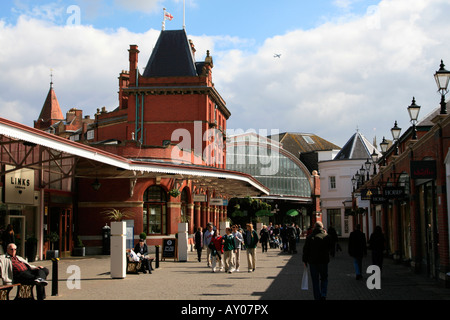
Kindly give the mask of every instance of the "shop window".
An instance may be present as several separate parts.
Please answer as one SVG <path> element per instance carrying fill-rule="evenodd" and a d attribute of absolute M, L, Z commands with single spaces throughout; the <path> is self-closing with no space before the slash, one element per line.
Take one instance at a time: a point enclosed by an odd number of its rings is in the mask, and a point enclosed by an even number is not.
<path fill-rule="evenodd" d="M 167 201 L 167 196 L 166 191 L 162 188 L 158 186 L 150 186 L 144 193 L 143 199 L 144 203 L 143 212 L 143 230 L 148 234 L 167 234 L 167 209 L 166 205 Z"/>

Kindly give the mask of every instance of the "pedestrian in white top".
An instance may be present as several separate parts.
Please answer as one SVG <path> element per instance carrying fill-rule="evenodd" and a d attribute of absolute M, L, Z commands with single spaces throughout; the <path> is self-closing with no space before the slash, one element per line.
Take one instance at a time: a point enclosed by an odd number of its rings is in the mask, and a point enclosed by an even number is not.
<path fill-rule="evenodd" d="M 206 246 L 207 258 L 207 266 L 210 267 L 211 265 L 211 250 L 209 247 L 210 242 L 214 235 L 213 225 L 210 223 L 208 223 L 207 228 L 207 229 L 204 234 L 204 238 L 203 245 Z"/>
<path fill-rule="evenodd" d="M 234 261 L 235 271 L 238 272 L 239 272 L 240 260 L 240 251 L 244 242 L 242 234 L 240 233 L 237 225 L 233 225 L 232 228 L 232 234 L 235 240 L 235 246 L 236 250 L 234 256 Z"/>

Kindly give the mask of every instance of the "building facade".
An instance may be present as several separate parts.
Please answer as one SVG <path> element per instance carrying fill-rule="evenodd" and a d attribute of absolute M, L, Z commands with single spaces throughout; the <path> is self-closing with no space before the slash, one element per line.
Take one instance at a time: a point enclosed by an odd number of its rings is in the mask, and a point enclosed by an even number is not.
<path fill-rule="evenodd" d="M 449 195 L 448 190 L 449 174 L 448 170 L 450 143 L 448 138 L 450 134 L 450 120 L 446 114 L 441 114 L 436 109 L 417 125 L 417 139 L 413 139 L 413 127 L 409 128 L 379 160 L 380 172 L 359 188 L 362 193 L 369 189 L 373 195 L 363 206 L 375 213 L 370 219 L 378 219 L 382 227 L 387 240 L 387 254 L 397 262 L 406 264 L 412 268 L 415 272 L 422 273 L 440 282 L 449 283 L 449 225 L 448 212 Z"/>
<path fill-rule="evenodd" d="M 179 223 L 188 223 L 188 231 L 191 235 L 196 228 L 211 222 L 217 226 L 227 218 L 227 198 L 268 194 L 268 189 L 250 175 L 226 170 L 226 152 L 225 139 L 226 121 L 231 115 L 212 81 L 213 60 L 207 51 L 205 61 L 196 62 L 194 45 L 187 37 L 185 30 L 162 30 L 144 72 L 137 70 L 139 52 L 137 44 L 129 47 L 129 70 L 120 72 L 119 83 L 118 107 L 109 112 L 104 108 L 98 110 L 94 119 L 83 117 L 80 110 L 71 108 L 64 119 L 52 84 L 34 129 L 0 118 L 0 131 L 2 188 L 6 188 L 6 176 L 14 172 L 31 170 L 36 178 L 30 187 L 37 193 L 33 203 L 27 205 L 21 200 L 2 199 L 0 228 L 17 216 L 27 216 L 27 230 L 18 232 L 23 239 L 33 235 L 38 239 L 38 257 L 46 256 L 47 248 L 59 249 L 63 256 L 71 253 L 77 240 L 81 240 L 89 253 L 100 253 L 105 245 L 103 228 L 111 222 L 105 213 L 114 209 L 124 213 L 131 247 L 145 232 L 148 245 L 161 245 L 164 238 L 175 238 Z M 24 220 L 20 218 L 13 223 L 19 228 Z M 55 234 L 58 240 L 50 241 L 49 235 Z"/>
<path fill-rule="evenodd" d="M 366 163 L 371 157 L 374 152 L 378 155 L 382 155 L 373 144 L 358 131 L 349 139 L 343 147 L 332 160 L 320 161 L 319 166 L 321 182 L 321 201 L 325 227 L 333 226 L 340 237 L 348 237 L 354 228 L 353 221 L 351 214 L 352 201 L 351 196 L 353 189 L 352 178 L 356 173 L 360 171 L 361 167 L 365 168 Z M 363 227 L 366 233 L 373 230 L 367 223 L 363 221 Z M 373 174 L 373 166 L 369 168 L 370 172 L 366 173 L 365 179 Z"/>

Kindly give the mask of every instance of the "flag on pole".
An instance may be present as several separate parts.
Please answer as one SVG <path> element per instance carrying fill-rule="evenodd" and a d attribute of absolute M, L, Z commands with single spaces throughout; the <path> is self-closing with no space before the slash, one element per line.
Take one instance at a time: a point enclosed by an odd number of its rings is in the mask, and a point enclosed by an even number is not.
<path fill-rule="evenodd" d="M 164 19 L 167 20 L 171 21 L 173 18 L 173 16 L 169 13 L 166 11 L 164 13 Z"/>

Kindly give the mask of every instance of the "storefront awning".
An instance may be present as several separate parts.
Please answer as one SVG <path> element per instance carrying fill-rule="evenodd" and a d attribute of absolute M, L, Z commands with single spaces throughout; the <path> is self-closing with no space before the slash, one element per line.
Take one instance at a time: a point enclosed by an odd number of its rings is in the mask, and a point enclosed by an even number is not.
<path fill-rule="evenodd" d="M 29 146 L 41 146 L 64 153 L 69 157 L 76 159 L 76 166 L 72 177 L 85 178 L 93 178 L 93 171 L 97 177 L 104 179 L 119 179 L 128 178 L 132 179 L 155 178 L 170 178 L 188 180 L 192 180 L 196 185 L 215 190 L 220 193 L 232 197 L 268 195 L 270 190 L 250 175 L 242 173 L 212 167 L 170 163 L 154 160 L 139 161 L 126 158 L 92 147 L 76 142 L 24 125 L 5 119 L 0 117 L 0 138 L 4 136 L 14 139 L 16 143 L 25 143 Z M 4 144 L 12 144 L 10 140 Z M 23 168 L 27 167 L 24 161 Z"/>

